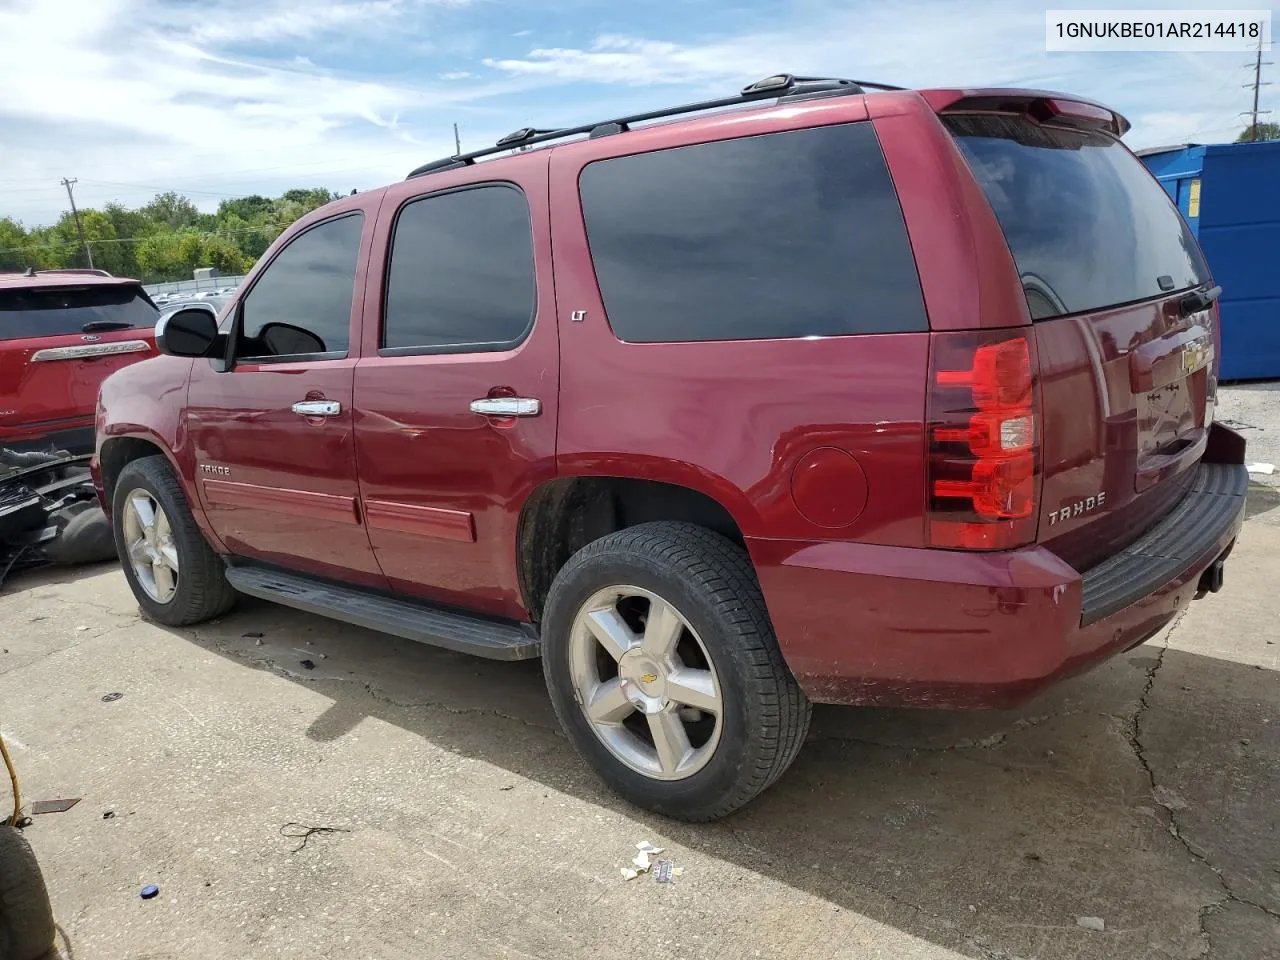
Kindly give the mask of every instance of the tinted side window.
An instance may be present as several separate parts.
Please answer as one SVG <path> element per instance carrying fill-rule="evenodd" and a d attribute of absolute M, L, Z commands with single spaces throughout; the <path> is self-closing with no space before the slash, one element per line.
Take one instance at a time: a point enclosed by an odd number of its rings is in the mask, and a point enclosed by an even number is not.
<path fill-rule="evenodd" d="M 355 214 L 324 223 L 299 235 L 288 244 L 257 279 L 242 303 L 242 328 L 236 351 L 237 358 L 326 354 L 331 357 L 344 356 L 348 349 L 354 280 L 363 223 L 363 215 Z"/>
<path fill-rule="evenodd" d="M 536 303 L 530 214 L 524 194 L 512 187 L 492 185 L 424 198 L 407 204 L 399 214 L 394 233 L 387 283 L 383 348 L 408 352 L 425 349 L 495 350 L 512 346 L 524 337 L 531 324 Z"/>
<path fill-rule="evenodd" d="M 606 310 L 617 337 L 633 342 L 784 338 L 926 330 L 927 322 L 914 261 L 897 198 L 871 124 L 855 123 L 701 144 L 595 162 L 583 169 L 580 186 L 589 244 Z"/>

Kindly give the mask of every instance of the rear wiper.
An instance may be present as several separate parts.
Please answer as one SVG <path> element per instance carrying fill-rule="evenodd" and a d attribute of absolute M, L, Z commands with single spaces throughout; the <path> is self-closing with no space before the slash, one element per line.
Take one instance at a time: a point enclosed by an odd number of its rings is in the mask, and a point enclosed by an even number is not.
<path fill-rule="evenodd" d="M 1216 286 L 1204 291 L 1194 291 L 1182 297 L 1179 301 L 1179 314 L 1184 318 L 1207 309 L 1220 297 L 1223 292 L 1221 286 Z"/>
<path fill-rule="evenodd" d="M 84 324 L 81 329 L 85 333 L 89 333 L 101 331 L 109 331 L 134 328 L 135 324 L 126 321 L 118 320 L 95 320 Z"/>

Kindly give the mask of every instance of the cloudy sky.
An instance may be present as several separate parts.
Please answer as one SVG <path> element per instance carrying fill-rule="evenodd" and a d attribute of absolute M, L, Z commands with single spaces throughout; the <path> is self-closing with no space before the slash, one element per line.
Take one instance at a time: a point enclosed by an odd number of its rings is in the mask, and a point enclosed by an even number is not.
<path fill-rule="evenodd" d="M 452 123 L 459 123 L 464 148 L 476 149 L 521 126 L 551 127 L 726 93 L 773 72 L 845 76 L 911 86 L 1014 85 L 1066 90 L 1107 102 L 1132 120 L 1131 146 L 1230 139 L 1242 126 L 1249 78 L 1241 54 L 1047 54 L 1044 49 L 1044 4 L 1018 0 L 880 0 L 644 0 L 83 0 L 0 0 L 0 216 L 14 216 L 30 226 L 54 221 L 67 206 L 59 177 L 78 177 L 77 202 L 93 206 L 115 199 L 137 206 L 159 190 L 178 189 L 209 210 L 223 197 L 309 186 L 364 190 L 399 178 L 419 163 L 453 153 Z"/>

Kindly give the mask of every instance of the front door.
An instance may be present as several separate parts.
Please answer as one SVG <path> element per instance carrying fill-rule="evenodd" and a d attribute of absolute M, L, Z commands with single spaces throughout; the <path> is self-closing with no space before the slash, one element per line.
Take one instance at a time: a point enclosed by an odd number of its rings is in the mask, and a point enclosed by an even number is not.
<path fill-rule="evenodd" d="M 546 153 L 539 151 L 504 164 L 504 182 L 483 181 L 483 166 L 419 177 L 388 189 L 381 209 L 370 263 L 363 354 L 355 369 L 355 434 L 363 506 L 375 555 L 394 590 L 515 619 L 525 615 L 518 583 L 516 556 L 520 508 L 537 485 L 554 476 L 559 361 L 550 265 Z"/>
<path fill-rule="evenodd" d="M 234 365 L 222 371 L 211 361 L 196 361 L 187 400 L 188 432 L 195 458 L 198 493 L 212 528 L 232 553 L 328 577 L 385 587 L 358 510 L 352 406 L 360 314 L 356 280 L 363 275 L 360 254 L 362 237 L 373 232 L 373 210 L 368 215 L 356 208 L 311 227 L 293 237 L 251 281 L 233 311 Z"/>

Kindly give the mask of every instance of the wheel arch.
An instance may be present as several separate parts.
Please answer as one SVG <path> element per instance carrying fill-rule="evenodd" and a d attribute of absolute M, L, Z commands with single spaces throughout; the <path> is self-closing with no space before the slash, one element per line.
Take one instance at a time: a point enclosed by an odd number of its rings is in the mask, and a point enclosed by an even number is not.
<path fill-rule="evenodd" d="M 716 494 L 707 490 L 712 484 L 691 479 L 686 473 L 682 482 L 618 473 L 584 473 L 554 478 L 539 485 L 524 502 L 518 522 L 516 542 L 518 578 L 525 606 L 535 623 L 541 620 L 545 601 L 556 574 L 574 553 L 588 544 L 618 530 L 644 523 L 659 520 L 690 522 L 709 529 L 745 546 L 745 531 L 739 516 L 749 506 L 744 496 L 736 503 L 737 513 Z"/>
<path fill-rule="evenodd" d="M 104 507 L 110 513 L 116 486 L 120 473 L 132 461 L 155 455 L 163 455 L 181 483 L 182 475 L 178 463 L 158 437 L 148 434 L 129 434 L 108 437 L 101 443 L 97 456 L 104 497 Z"/>
<path fill-rule="evenodd" d="M 128 433 L 114 434 L 104 439 L 99 446 L 96 461 L 102 492 L 103 507 L 111 516 L 116 484 L 121 473 L 129 463 L 146 457 L 159 455 L 165 458 L 186 498 L 188 506 L 198 527 L 215 551 L 224 554 L 228 551 L 209 523 L 196 491 L 193 480 L 186 475 L 178 458 L 158 434 L 145 430 L 136 430 Z"/>

